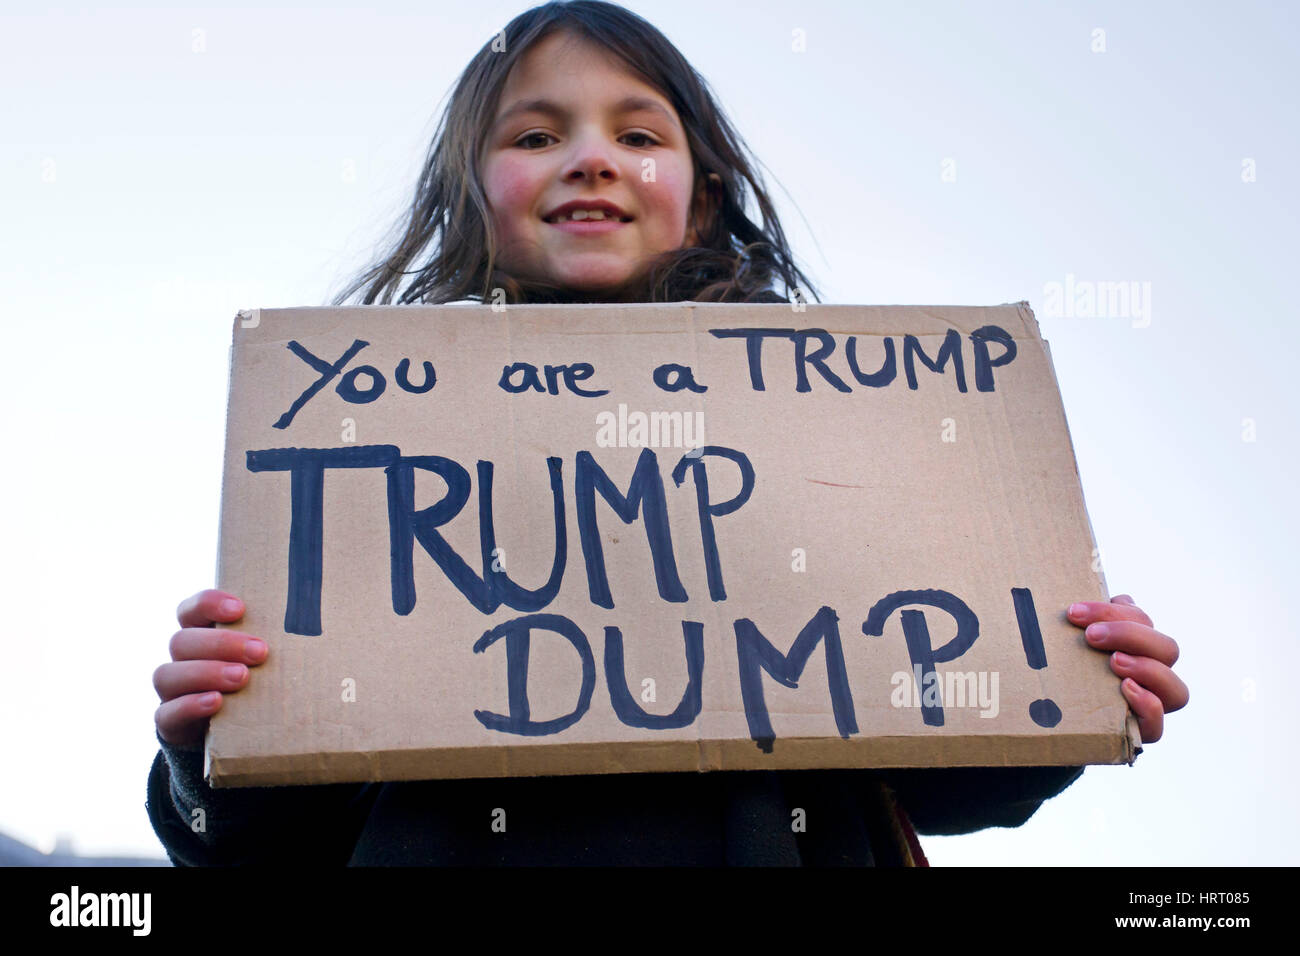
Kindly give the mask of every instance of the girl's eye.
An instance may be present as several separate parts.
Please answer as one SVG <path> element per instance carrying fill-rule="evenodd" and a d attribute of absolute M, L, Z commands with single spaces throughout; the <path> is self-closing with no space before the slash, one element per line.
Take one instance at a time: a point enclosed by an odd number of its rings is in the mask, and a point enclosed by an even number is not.
<path fill-rule="evenodd" d="M 634 131 L 625 135 L 629 137 L 638 137 L 646 141 L 644 145 L 655 145 L 657 141 L 648 134 L 642 132 Z"/>
<path fill-rule="evenodd" d="M 516 141 L 515 145 L 528 149 L 544 147 L 550 142 L 535 143 L 538 137 L 548 141 L 554 138 L 548 133 L 536 131 L 525 135 Z M 640 146 L 650 146 L 657 145 L 657 140 L 648 134 L 640 131 L 635 131 L 624 134 L 624 138 L 638 138 L 642 141 Z M 534 146 L 528 146 L 530 142 L 534 142 Z"/>

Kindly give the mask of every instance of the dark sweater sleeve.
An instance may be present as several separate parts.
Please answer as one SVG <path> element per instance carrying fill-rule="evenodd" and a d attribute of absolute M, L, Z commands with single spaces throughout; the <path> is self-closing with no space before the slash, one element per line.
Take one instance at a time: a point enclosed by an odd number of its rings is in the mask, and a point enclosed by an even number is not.
<path fill-rule="evenodd" d="M 199 747 L 174 747 L 159 739 L 161 749 L 155 758 L 148 777 L 146 810 L 155 831 L 175 866 L 222 866 L 256 864 L 314 864 L 339 866 L 348 863 L 373 798 L 374 786 L 363 784 L 212 789 L 202 777 L 203 753 Z"/>
<path fill-rule="evenodd" d="M 1003 767 L 894 769 L 885 772 L 885 778 L 918 833 L 929 835 L 950 835 L 967 833 L 990 827 L 1018 827 L 1028 820 L 1045 800 L 1060 793 L 1080 777 L 1085 767 Z"/>

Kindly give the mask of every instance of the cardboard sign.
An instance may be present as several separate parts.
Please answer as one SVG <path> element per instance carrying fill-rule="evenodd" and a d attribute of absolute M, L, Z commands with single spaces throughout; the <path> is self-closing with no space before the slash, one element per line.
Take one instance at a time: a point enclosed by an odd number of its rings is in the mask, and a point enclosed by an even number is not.
<path fill-rule="evenodd" d="M 763 768 L 1034 765 L 1132 762 L 1140 737 L 1105 655 L 1090 648 L 1064 614 L 1071 601 L 1107 599 L 1050 357 L 1027 303 L 982 308 L 681 304 L 304 308 L 242 312 L 234 326 L 217 585 L 247 603 L 239 629 L 268 639 L 270 657 L 213 720 L 205 749 L 213 786 L 464 777 Z"/>

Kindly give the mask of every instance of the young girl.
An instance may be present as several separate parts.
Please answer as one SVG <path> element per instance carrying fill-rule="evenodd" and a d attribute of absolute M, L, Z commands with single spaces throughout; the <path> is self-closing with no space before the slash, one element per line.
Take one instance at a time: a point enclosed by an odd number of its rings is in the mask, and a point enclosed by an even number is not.
<path fill-rule="evenodd" d="M 340 305 L 364 289 L 360 304 L 385 303 L 622 301 L 789 301 L 770 287 L 816 295 L 793 260 L 774 209 L 738 138 L 701 79 L 666 38 L 638 16 L 609 3 L 549 3 L 521 14 L 476 55 L 460 79 L 434 140 L 405 229 L 390 254 L 337 297 Z M 267 657 L 267 645 L 255 636 L 211 626 L 240 620 L 244 605 L 233 595 L 208 589 L 181 603 L 169 662 L 156 669 L 158 754 L 149 777 L 148 813 L 173 862 L 184 865 L 272 862 L 459 864 L 924 864 L 914 832 L 950 833 L 1021 824 L 1047 799 L 1077 779 L 1083 768 L 982 768 L 641 774 L 211 790 L 202 779 L 200 746 L 209 718 Z M 1164 713 L 1185 706 L 1188 691 L 1171 669 L 1179 650 L 1126 595 L 1110 601 L 1073 604 L 1068 612 L 1094 648 L 1112 653 L 1112 668 L 1148 742 L 1161 737 Z M 764 220 L 757 226 L 745 214 L 748 187 Z M 505 833 L 490 826 L 497 807 L 508 812 Z M 803 809 L 804 831 L 792 829 L 792 809 Z"/>

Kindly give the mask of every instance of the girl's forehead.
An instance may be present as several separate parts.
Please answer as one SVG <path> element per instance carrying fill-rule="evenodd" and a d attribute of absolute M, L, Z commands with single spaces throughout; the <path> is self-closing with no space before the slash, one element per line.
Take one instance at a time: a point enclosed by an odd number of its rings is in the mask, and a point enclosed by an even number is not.
<path fill-rule="evenodd" d="M 519 68 L 520 63 L 541 64 L 552 66 L 561 65 L 567 62 L 580 59 L 599 62 L 604 61 L 617 68 L 626 68 L 615 50 L 576 32 L 561 30 L 551 33 L 535 41 L 516 63 L 515 69 Z"/>
<path fill-rule="evenodd" d="M 522 54 L 512 67 L 504 85 L 498 112 L 508 108 L 520 97 L 537 98 L 543 90 L 555 93 L 579 89 L 587 93 L 600 92 L 619 98 L 629 88 L 636 88 L 652 98 L 663 99 L 662 95 L 612 49 L 598 45 L 584 36 L 567 32 L 557 32 L 543 38 Z M 618 89 L 609 89 L 612 82 Z"/>

